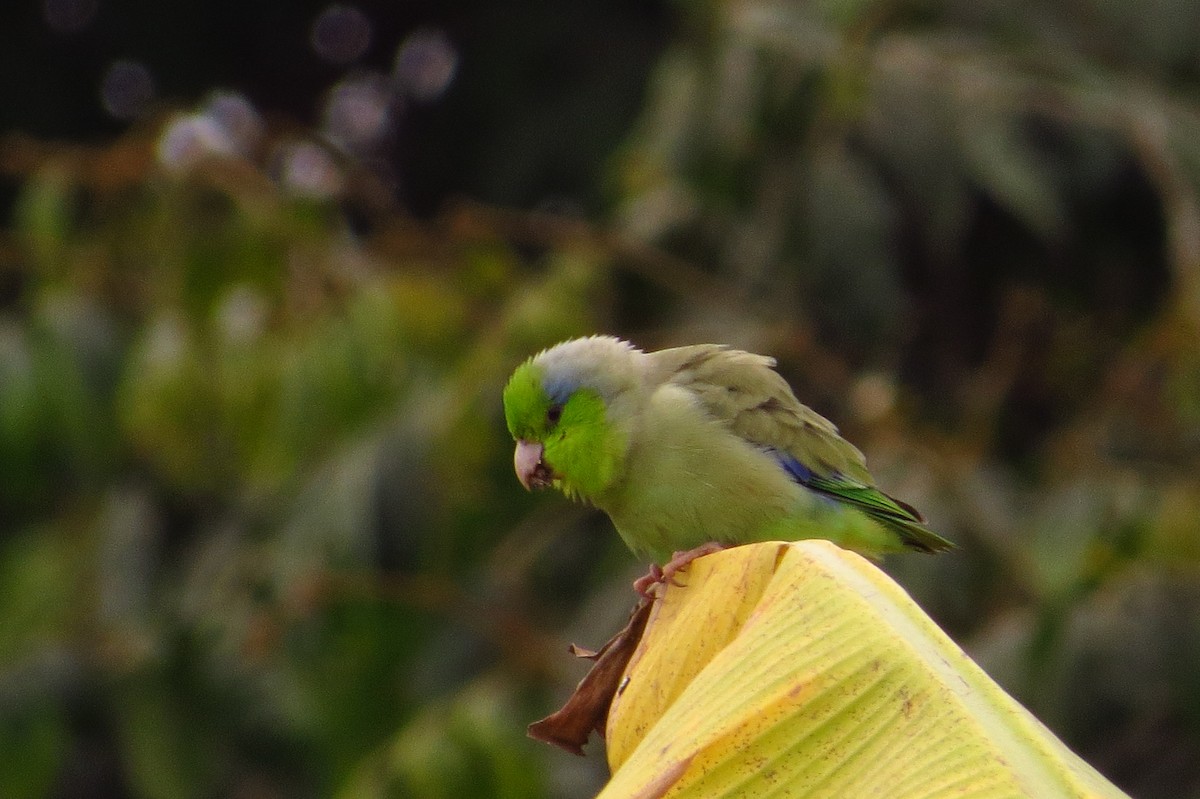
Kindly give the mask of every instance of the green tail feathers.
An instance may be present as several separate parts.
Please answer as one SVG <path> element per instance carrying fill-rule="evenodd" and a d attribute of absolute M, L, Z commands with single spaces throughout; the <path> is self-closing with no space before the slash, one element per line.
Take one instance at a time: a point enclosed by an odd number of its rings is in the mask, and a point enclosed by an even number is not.
<path fill-rule="evenodd" d="M 923 525 L 924 520 L 914 508 L 885 494 L 874 487 L 831 478 L 814 476 L 804 483 L 809 488 L 852 506 L 896 532 L 906 548 L 918 551 L 933 553 L 955 548 L 954 544 Z"/>
<path fill-rule="evenodd" d="M 882 515 L 870 514 L 875 518 L 898 532 L 907 547 L 914 550 L 930 553 L 934 553 L 956 548 L 953 543 L 930 530 L 919 522 L 894 518 Z"/>

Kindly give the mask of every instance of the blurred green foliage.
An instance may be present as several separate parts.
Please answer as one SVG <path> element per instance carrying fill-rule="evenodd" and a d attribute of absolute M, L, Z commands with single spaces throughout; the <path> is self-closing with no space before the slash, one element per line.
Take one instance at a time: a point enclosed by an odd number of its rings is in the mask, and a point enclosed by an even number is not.
<path fill-rule="evenodd" d="M 424 222 L 379 197 L 369 164 L 332 152 L 341 181 L 325 195 L 294 191 L 265 155 L 306 135 L 282 127 L 257 154 L 212 153 L 180 165 L 161 155 L 172 117 L 145 123 L 104 147 L 48 144 L 10 133 L 0 147 L 16 200 L 0 239 L 0 794 L 6 797 L 589 796 L 604 779 L 599 759 L 579 761 L 526 741 L 523 727 L 559 702 L 583 670 L 561 651 L 568 638 L 597 645 L 622 623 L 636 566 L 600 517 L 550 496 L 526 497 L 513 478 L 498 396 L 509 370 L 529 353 L 566 337 L 601 330 L 629 335 L 646 347 L 713 339 L 775 355 L 799 394 L 861 445 L 883 485 L 921 508 L 962 551 L 938 558 L 896 558 L 888 567 L 991 673 L 1104 773 L 1137 797 L 1200 796 L 1200 295 L 1200 12 L 1189 3 L 859 2 L 679 4 L 676 36 L 655 67 L 639 119 L 611 160 L 608 214 L 595 220 L 461 202 Z"/>

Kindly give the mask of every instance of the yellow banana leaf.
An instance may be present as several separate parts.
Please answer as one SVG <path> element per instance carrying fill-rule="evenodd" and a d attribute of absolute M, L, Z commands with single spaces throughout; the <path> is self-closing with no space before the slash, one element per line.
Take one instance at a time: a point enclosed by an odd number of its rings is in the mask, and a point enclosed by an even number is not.
<path fill-rule="evenodd" d="M 863 558 L 823 541 L 749 544 L 694 560 L 656 602 L 611 704 L 605 733 L 612 777 L 600 798 L 803 797 L 914 799 L 1028 797 L 1122 797 L 1126 796 L 1071 751 L 972 662 L 887 575 Z"/>

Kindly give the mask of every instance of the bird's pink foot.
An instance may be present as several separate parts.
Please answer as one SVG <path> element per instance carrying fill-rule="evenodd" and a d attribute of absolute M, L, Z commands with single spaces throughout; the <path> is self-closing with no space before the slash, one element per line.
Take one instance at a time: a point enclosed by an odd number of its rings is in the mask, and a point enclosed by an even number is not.
<path fill-rule="evenodd" d="M 690 550 L 674 552 L 671 560 L 661 568 L 661 582 L 670 582 L 675 574 L 687 568 L 691 562 L 699 558 L 725 549 L 726 545 L 716 542 L 709 542 Z"/>
<path fill-rule="evenodd" d="M 633 584 L 634 589 L 643 599 L 652 600 L 654 597 L 651 590 L 655 585 L 664 581 L 662 568 L 656 564 L 652 564 L 647 574 L 635 580 Z"/>
<path fill-rule="evenodd" d="M 649 572 L 635 581 L 633 587 L 638 594 L 647 599 L 651 599 L 650 589 L 656 584 L 665 583 L 678 584 L 673 582 L 674 575 L 687 568 L 692 561 L 703 556 L 725 549 L 726 545 L 716 542 L 709 542 L 690 550 L 674 552 L 670 561 L 660 568 L 657 564 L 651 565 Z"/>

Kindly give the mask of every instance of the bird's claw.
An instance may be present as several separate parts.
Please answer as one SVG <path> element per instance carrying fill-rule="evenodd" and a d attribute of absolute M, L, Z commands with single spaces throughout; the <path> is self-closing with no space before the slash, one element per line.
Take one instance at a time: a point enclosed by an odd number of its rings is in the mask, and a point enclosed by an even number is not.
<path fill-rule="evenodd" d="M 725 549 L 725 545 L 715 542 L 709 542 L 693 549 L 674 552 L 668 563 L 661 567 L 656 564 L 652 564 L 647 574 L 634 581 L 633 588 L 643 599 L 652 600 L 658 593 L 650 593 L 657 584 L 667 584 L 678 587 L 684 585 L 674 580 L 675 575 L 687 568 L 694 559 Z"/>
<path fill-rule="evenodd" d="M 647 574 L 635 580 L 633 584 L 633 588 L 643 599 L 652 600 L 656 597 L 652 590 L 656 585 L 664 582 L 664 576 L 663 569 L 656 564 L 652 564 Z"/>

